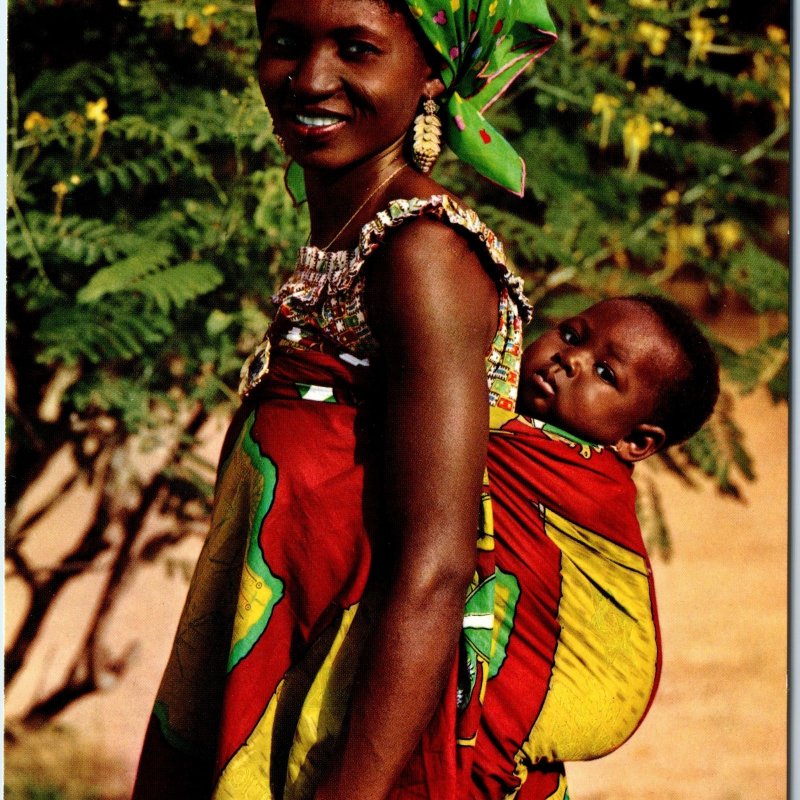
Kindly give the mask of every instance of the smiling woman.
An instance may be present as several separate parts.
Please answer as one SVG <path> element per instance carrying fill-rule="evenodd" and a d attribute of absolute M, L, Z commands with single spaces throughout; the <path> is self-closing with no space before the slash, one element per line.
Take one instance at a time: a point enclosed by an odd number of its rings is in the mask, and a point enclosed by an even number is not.
<path fill-rule="evenodd" d="M 450 798 L 471 796 L 470 767 L 489 653 L 467 653 L 458 637 L 466 624 L 486 627 L 492 612 L 464 614 L 468 591 L 491 603 L 494 569 L 483 526 L 491 514 L 482 491 L 490 407 L 514 408 L 523 322 L 530 312 L 494 234 L 413 162 L 427 163 L 440 125 L 431 121 L 431 102 L 441 102 L 443 135 L 455 151 L 483 173 L 518 192 L 524 179 L 521 161 L 482 115 L 482 109 L 553 40 L 549 18 L 541 2 L 451 3 L 446 11 L 423 2 L 389 3 L 372 0 L 277 0 L 257 5 L 262 38 L 258 67 L 260 87 L 288 154 L 303 170 L 311 222 L 311 243 L 300 251 L 295 272 L 277 294 L 275 321 L 242 370 L 243 403 L 223 447 L 211 532 L 199 561 L 146 739 L 134 797 L 205 798 Z"/>
<path fill-rule="evenodd" d="M 297 159 L 306 170 L 337 170 L 389 152 L 397 156 L 422 97 L 436 97 L 445 89 L 433 68 L 427 64 L 421 47 L 402 14 L 376 2 L 305 4 L 301 6 L 276 0 L 266 20 L 258 66 L 259 81 L 277 132 L 284 138 L 288 154 Z"/>

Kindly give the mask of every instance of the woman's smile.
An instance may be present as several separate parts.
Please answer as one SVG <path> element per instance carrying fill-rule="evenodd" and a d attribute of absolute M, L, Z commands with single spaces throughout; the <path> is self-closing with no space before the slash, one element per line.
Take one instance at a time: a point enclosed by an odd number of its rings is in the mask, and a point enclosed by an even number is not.
<path fill-rule="evenodd" d="M 344 115 L 324 110 L 303 109 L 286 114 L 284 124 L 290 127 L 294 135 L 301 139 L 318 139 L 329 136 L 341 130 L 345 127 L 348 118 Z"/>

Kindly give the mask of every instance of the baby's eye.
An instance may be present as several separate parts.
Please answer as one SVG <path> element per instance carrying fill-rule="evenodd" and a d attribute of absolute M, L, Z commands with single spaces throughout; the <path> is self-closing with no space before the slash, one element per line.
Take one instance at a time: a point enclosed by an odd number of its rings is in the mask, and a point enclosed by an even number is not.
<path fill-rule="evenodd" d="M 613 386 L 617 386 L 617 379 L 613 370 L 606 363 L 600 363 L 596 365 L 596 370 L 598 377 L 605 382 Z"/>
<path fill-rule="evenodd" d="M 570 326 L 565 325 L 560 328 L 560 334 L 562 339 L 566 344 L 575 345 L 580 342 L 580 337 L 576 330 Z"/>

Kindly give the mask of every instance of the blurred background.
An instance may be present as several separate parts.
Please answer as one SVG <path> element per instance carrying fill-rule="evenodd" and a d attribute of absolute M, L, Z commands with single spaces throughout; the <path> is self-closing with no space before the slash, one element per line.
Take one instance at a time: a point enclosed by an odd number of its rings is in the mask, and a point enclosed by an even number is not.
<path fill-rule="evenodd" d="M 207 523 L 216 460 L 226 423 L 237 402 L 238 370 L 270 321 L 270 297 L 293 267 L 295 249 L 308 235 L 308 219 L 283 190 L 284 163 L 252 73 L 258 43 L 253 10 L 247 0 L 11 0 L 9 7 L 6 423 L 6 799 L 97 800 L 128 797 L 144 730 Z M 610 0 L 601 4 L 551 0 L 561 39 L 493 110 L 493 121 L 507 132 L 528 163 L 527 190 L 522 201 L 495 189 L 445 153 L 435 177 L 467 200 L 500 235 L 538 313 L 527 335 L 601 298 L 640 291 L 663 293 L 694 312 L 714 342 L 724 370 L 724 393 L 712 421 L 689 442 L 637 467 L 641 516 L 656 571 L 665 660 L 661 686 L 651 713 L 629 743 L 599 762 L 568 766 L 573 800 L 678 799 L 740 800 L 786 796 L 788 255 L 789 10 L 787 1 Z"/>

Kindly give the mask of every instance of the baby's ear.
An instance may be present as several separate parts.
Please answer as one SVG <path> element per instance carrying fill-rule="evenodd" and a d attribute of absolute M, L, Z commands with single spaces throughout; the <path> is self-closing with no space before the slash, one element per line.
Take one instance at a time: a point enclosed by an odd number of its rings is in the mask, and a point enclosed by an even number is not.
<path fill-rule="evenodd" d="M 659 426 L 644 423 L 640 423 L 631 432 L 616 443 L 615 449 L 619 457 L 624 461 L 631 463 L 640 461 L 656 453 L 664 447 L 666 436 L 664 429 Z"/>

